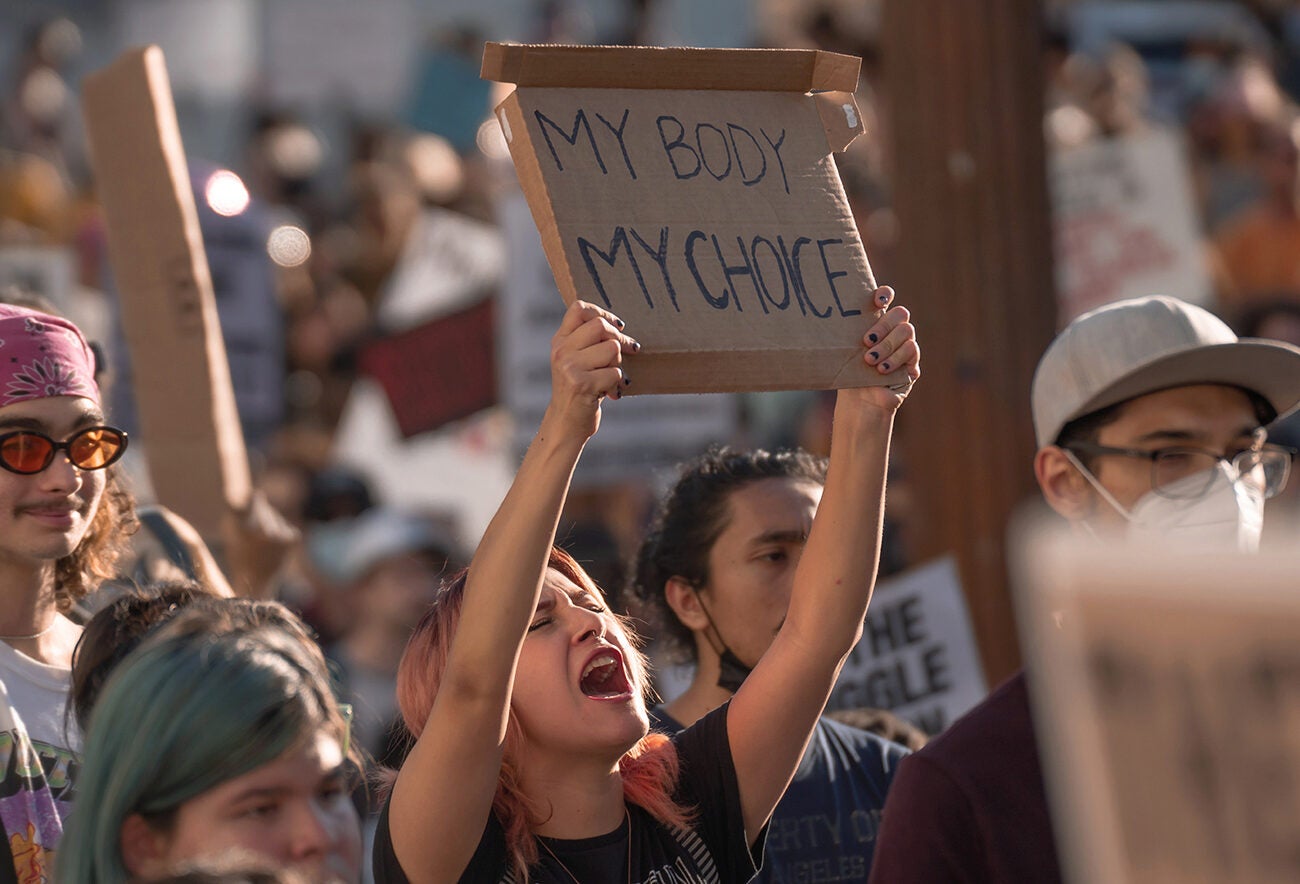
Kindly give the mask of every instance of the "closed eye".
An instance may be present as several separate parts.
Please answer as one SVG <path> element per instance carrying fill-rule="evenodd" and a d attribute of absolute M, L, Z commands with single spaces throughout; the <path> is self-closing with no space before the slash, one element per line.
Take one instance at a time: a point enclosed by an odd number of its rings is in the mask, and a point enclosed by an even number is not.
<path fill-rule="evenodd" d="M 543 617 L 536 620 L 529 626 L 527 632 L 531 633 L 544 626 L 552 622 L 552 618 L 548 617 Z"/>

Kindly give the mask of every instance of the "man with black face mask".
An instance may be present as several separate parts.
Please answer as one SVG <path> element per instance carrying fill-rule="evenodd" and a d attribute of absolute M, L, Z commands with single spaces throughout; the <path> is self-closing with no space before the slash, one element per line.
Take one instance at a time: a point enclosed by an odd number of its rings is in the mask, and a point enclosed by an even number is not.
<path fill-rule="evenodd" d="M 1266 425 L 1300 405 L 1300 347 L 1237 337 L 1225 324 L 1205 310 L 1172 298 L 1152 297 L 1113 303 L 1077 318 L 1057 336 L 1040 360 L 1033 382 L 1032 409 L 1038 446 L 1033 468 L 1045 501 L 1080 533 L 1211 549 L 1251 551 L 1258 547 L 1265 501 L 1284 490 L 1295 451 L 1267 443 Z M 875 882 L 1002 882 L 1023 884 L 1061 880 L 1023 671 L 1019 672 L 900 767 L 886 810 L 871 880 Z"/>
<path fill-rule="evenodd" d="M 651 727 L 671 733 L 682 729 L 729 700 L 768 648 L 785 618 L 797 563 L 821 498 L 826 475 L 826 462 L 803 451 L 729 451 L 713 451 L 685 465 L 680 478 L 661 503 L 652 529 L 640 548 L 631 592 L 663 642 L 693 658 L 696 668 L 691 684 L 679 698 L 651 710 Z M 822 717 L 787 792 L 773 814 L 767 841 L 767 856 L 757 881 L 864 881 L 870 869 L 881 810 L 896 766 L 908 749 L 874 735 Z"/>

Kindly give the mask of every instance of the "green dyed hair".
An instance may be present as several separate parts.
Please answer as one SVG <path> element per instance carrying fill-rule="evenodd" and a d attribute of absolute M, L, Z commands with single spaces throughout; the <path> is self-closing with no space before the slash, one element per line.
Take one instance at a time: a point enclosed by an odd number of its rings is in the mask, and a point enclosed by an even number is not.
<path fill-rule="evenodd" d="M 168 833 L 182 804 L 222 783 L 256 769 L 308 741 L 323 727 L 347 746 L 347 725 L 332 694 L 325 662 L 317 646 L 291 631 L 271 626 L 229 632 L 167 631 L 142 645 L 114 671 L 92 713 L 83 764 L 77 782 L 75 808 L 58 852 L 57 879 L 82 884 L 120 884 L 130 879 L 120 848 L 120 829 L 130 815 L 138 813 L 157 830 Z"/>

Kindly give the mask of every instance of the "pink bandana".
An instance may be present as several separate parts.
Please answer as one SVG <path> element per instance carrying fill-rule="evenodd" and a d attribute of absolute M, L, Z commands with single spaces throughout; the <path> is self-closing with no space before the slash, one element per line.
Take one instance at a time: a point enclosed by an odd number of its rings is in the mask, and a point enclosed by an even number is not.
<path fill-rule="evenodd" d="M 99 404 L 100 394 L 94 379 L 95 356 L 80 331 L 68 320 L 24 308 L 0 304 L 0 408 L 22 401 L 58 396 L 86 397 Z"/>

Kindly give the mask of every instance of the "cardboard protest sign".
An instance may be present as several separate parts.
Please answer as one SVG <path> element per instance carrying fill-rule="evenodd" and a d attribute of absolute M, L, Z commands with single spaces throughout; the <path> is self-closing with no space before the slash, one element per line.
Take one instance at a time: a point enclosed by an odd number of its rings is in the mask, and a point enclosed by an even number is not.
<path fill-rule="evenodd" d="M 120 295 L 123 322 L 133 362 L 142 440 L 147 445 L 150 475 L 159 501 L 189 520 L 207 538 L 219 537 L 221 518 L 232 508 L 244 508 L 251 497 L 251 480 L 204 248 L 162 52 L 153 46 L 129 51 L 106 68 L 87 77 L 83 85 L 83 107 L 98 192 L 107 222 L 109 252 Z"/>
<path fill-rule="evenodd" d="M 987 688 L 955 561 L 947 556 L 881 582 L 874 593 L 862 636 L 843 667 L 827 707 L 831 710 L 862 707 L 889 709 L 934 736 L 984 698 Z"/>
<path fill-rule="evenodd" d="M 531 442 L 550 399 L 550 341 L 562 319 L 565 310 L 523 196 L 515 190 L 497 201 L 500 223 L 508 245 L 507 275 L 498 302 L 498 376 L 509 381 L 500 385 L 502 399 L 513 419 L 513 448 L 517 462 Z M 738 407 L 734 394 L 715 394 L 626 398 L 604 407 L 600 432 L 589 440 L 573 477 L 574 487 L 584 489 L 626 482 L 630 475 L 649 475 L 658 470 L 667 470 L 715 444 L 733 439 L 738 421 Z"/>
<path fill-rule="evenodd" d="M 1105 139 L 1058 152 L 1051 158 L 1049 180 L 1052 199 L 1058 297 L 1063 321 L 1114 300 L 1163 293 L 1207 306 L 1212 294 L 1191 186 L 1190 170 L 1180 138 L 1172 131 L 1153 129 L 1134 135 Z"/>
<path fill-rule="evenodd" d="M 615 311 L 645 349 L 626 360 L 632 393 L 820 389 L 894 382 L 862 363 L 862 338 L 874 314 L 867 295 L 876 286 L 830 153 L 844 149 L 863 129 L 854 99 L 859 59 L 820 51 L 664 49 L 487 44 L 481 75 L 519 86 L 496 111 L 563 301 L 586 300 Z"/>
<path fill-rule="evenodd" d="M 1254 556 L 1107 546 L 1104 551 L 1057 538 L 1026 543 L 1017 588 L 1038 738 L 1064 869 L 1070 882 L 1200 883 L 1293 881 L 1299 869 L 1296 847 L 1300 839 L 1300 613 L 1294 584 L 1300 561 L 1295 551 Z"/>

